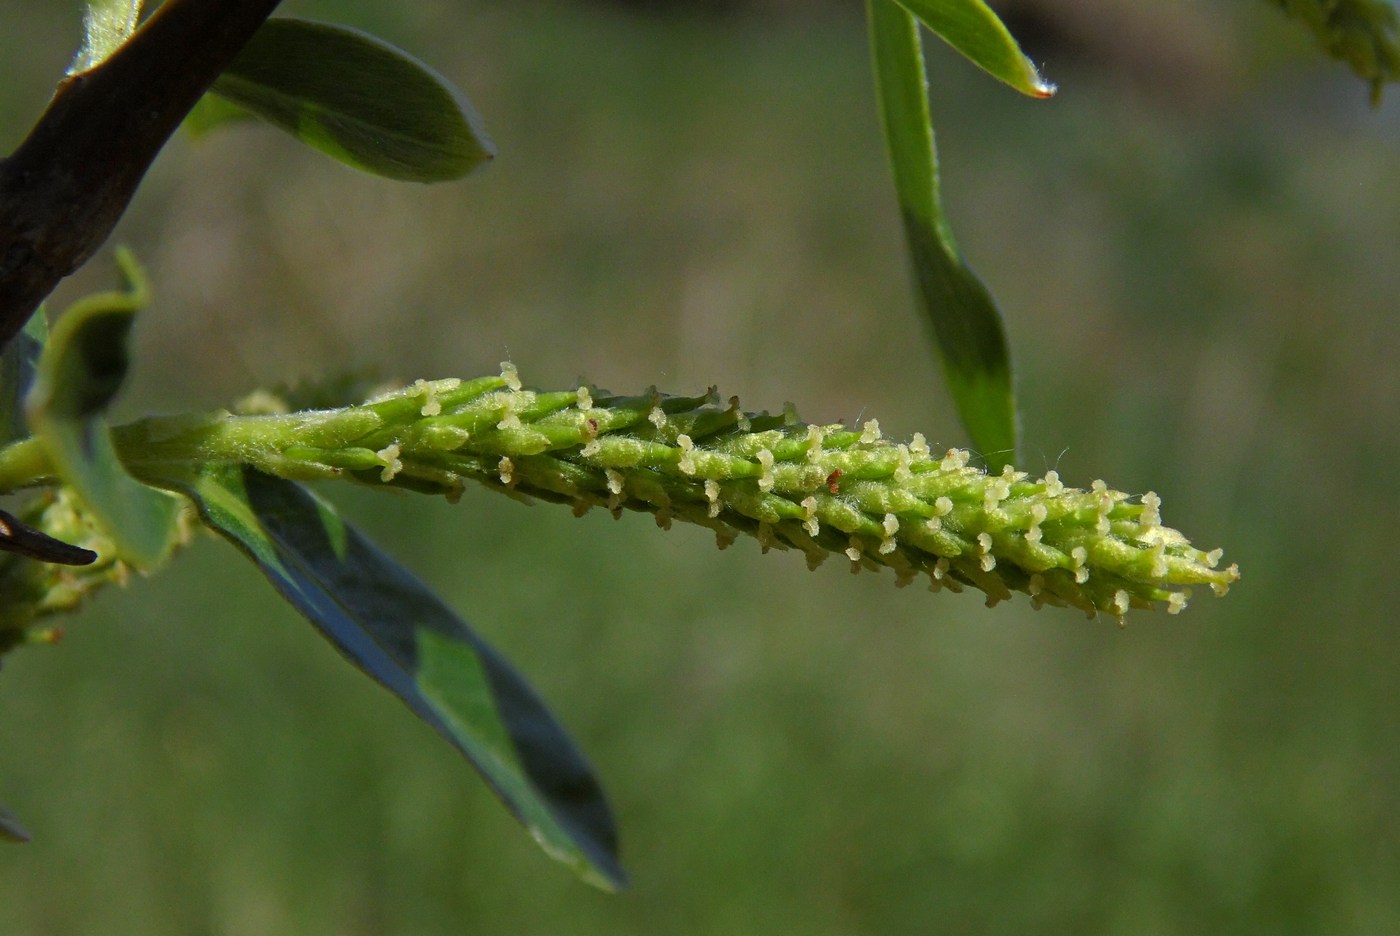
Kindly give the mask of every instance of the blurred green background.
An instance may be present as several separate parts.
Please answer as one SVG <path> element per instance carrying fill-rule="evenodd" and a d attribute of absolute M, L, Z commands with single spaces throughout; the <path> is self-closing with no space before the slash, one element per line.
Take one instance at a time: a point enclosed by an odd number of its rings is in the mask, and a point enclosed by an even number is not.
<path fill-rule="evenodd" d="M 938 595 L 739 544 L 721 554 L 706 533 L 469 493 L 460 504 L 361 491 L 326 491 L 519 664 L 588 751 L 613 796 L 634 887 L 618 897 L 593 892 L 540 853 L 451 749 L 331 651 L 226 544 L 203 537 L 164 574 L 99 596 L 58 648 L 18 651 L 0 674 L 0 799 L 26 821 L 35 842 L 0 849 L 0 934 L 101 934 L 1400 933 L 1400 587 L 1391 565 L 1400 511 L 1396 310 L 1400 273 L 1400 94 L 1371 111 L 1365 88 L 1265 4 L 1075 2 L 1015 5 L 1026 46 L 1063 90 L 1050 104 L 1020 100 L 938 45 L 928 47 L 946 193 L 962 248 L 1002 302 L 1019 370 L 1027 470 L 1163 494 L 1166 521 L 1241 564 L 1244 579 L 1225 601 L 1199 596 L 1183 616 L 1134 615 L 1125 629 L 1019 601 L 986 611 L 976 595 Z M 888 434 L 962 444 L 915 313 L 877 126 L 859 4 L 631 5 L 572 2 L 286 2 L 284 12 L 360 25 L 412 51 L 467 90 L 501 148 L 495 166 L 462 184 L 421 189 L 360 176 L 263 127 L 236 128 L 197 144 L 180 137 L 163 154 L 117 235 L 149 263 L 158 300 L 141 322 L 125 415 L 217 406 L 271 381 L 363 368 L 406 379 L 488 373 L 509 356 L 530 384 L 738 392 L 752 409 L 794 403 L 813 422 L 879 417 Z M 0 0 L 0 152 L 13 148 L 46 100 L 77 39 L 79 3 Z M 107 252 L 56 296 L 56 305 L 112 281 Z"/>

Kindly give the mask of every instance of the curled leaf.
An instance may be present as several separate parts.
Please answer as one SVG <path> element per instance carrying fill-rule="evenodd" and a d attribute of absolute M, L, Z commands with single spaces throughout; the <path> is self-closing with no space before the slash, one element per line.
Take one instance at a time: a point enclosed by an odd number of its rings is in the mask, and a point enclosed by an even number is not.
<path fill-rule="evenodd" d="M 149 488 L 129 476 L 114 450 L 104 412 L 124 382 L 127 366 L 126 339 L 136 311 L 148 300 L 143 274 L 128 253 L 118 253 L 126 287 L 123 291 L 98 294 L 81 299 L 59 318 L 44 349 L 24 408 L 33 436 L 42 447 L 57 479 L 71 487 L 82 500 L 94 521 L 111 540 L 119 558 L 140 569 L 152 569 L 166 557 L 175 536 L 178 501 L 166 493 Z"/>

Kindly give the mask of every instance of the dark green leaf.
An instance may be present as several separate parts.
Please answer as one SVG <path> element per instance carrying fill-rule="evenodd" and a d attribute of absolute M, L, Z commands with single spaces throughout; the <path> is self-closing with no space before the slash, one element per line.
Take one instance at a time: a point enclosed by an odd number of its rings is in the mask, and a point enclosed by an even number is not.
<path fill-rule="evenodd" d="M 298 485 L 234 465 L 209 465 L 197 476 L 167 482 L 196 501 L 205 522 L 245 551 L 287 600 L 322 632 L 346 657 L 396 695 L 463 753 L 545 850 L 595 884 L 610 889 L 622 886 L 626 878 L 618 862 L 616 833 L 610 809 L 589 766 L 531 688 L 508 663 L 411 574 L 346 523 L 327 505 Z"/>
<path fill-rule="evenodd" d="M 868 0 L 873 59 L 881 114 L 899 203 L 923 308 L 932 326 L 950 393 L 974 444 L 995 472 L 1014 458 L 1017 432 L 1010 358 L 1001 317 L 987 289 L 961 259 L 941 203 L 925 71 L 917 23 L 895 0 Z"/>
<path fill-rule="evenodd" d="M 165 558 L 173 541 L 178 500 L 131 479 L 117 457 L 103 413 L 124 380 L 127 365 L 126 340 L 135 312 L 146 303 L 146 289 L 140 271 L 128 254 L 117 254 L 127 281 L 125 291 L 92 295 L 78 301 L 58 320 L 40 358 L 36 375 L 25 404 L 28 428 L 44 447 L 58 479 L 76 491 L 98 525 L 115 545 L 117 557 L 138 568 L 151 569 Z"/>
<path fill-rule="evenodd" d="M 998 79 L 1026 95 L 1042 98 L 1052 96 L 1056 88 L 1040 76 L 1035 66 L 1024 54 L 997 15 L 981 0 L 898 0 L 901 4 L 932 31 L 976 64 Z"/>
<path fill-rule="evenodd" d="M 84 40 L 81 48 L 68 70 L 69 76 L 89 70 L 107 59 L 135 31 L 144 0 L 87 0 L 84 16 Z"/>
<path fill-rule="evenodd" d="M 445 79 L 404 52 L 376 38 L 347 27 L 279 17 L 264 24 L 211 90 L 295 136 L 300 140 L 356 168 L 389 178 L 425 182 L 459 179 L 492 158 L 496 152 L 469 103 Z"/>
<path fill-rule="evenodd" d="M 0 840 L 18 843 L 24 843 L 30 841 L 31 835 L 14 815 L 4 807 L 0 805 Z"/>
<path fill-rule="evenodd" d="M 0 446 L 29 434 L 23 415 L 23 400 L 32 383 L 40 353 L 47 338 L 47 323 L 42 307 L 30 319 L 23 330 L 13 338 L 0 354 Z"/>

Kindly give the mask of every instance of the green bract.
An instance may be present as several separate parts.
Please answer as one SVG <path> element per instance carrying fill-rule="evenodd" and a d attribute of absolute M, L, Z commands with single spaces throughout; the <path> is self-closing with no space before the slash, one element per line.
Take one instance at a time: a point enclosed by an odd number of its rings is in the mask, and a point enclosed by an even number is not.
<path fill-rule="evenodd" d="M 991 475 L 973 466 L 965 449 L 935 454 L 920 434 L 907 442 L 886 441 L 874 419 L 857 429 L 803 424 L 790 409 L 779 416 L 743 412 L 737 398 L 665 396 L 653 390 L 638 396 L 615 396 L 585 387 L 554 393 L 524 389 L 509 364 L 498 377 L 424 381 L 351 407 L 297 413 L 147 420 L 116 430 L 117 449 L 132 472 L 149 483 L 173 487 L 190 463 L 239 463 L 288 479 L 343 477 L 457 497 L 469 480 L 513 494 L 569 503 L 579 512 L 595 507 L 651 511 L 663 527 L 678 519 L 713 528 L 722 547 L 747 532 L 765 548 L 799 548 L 814 566 L 835 553 L 859 568 L 891 567 L 902 585 L 924 576 L 932 589 L 974 587 L 987 593 L 989 606 L 1021 590 L 1038 606 L 1048 604 L 1116 615 L 1161 604 L 1174 613 L 1185 607 L 1192 586 L 1205 585 L 1222 595 L 1238 577 L 1237 567 L 1219 568 L 1220 551 L 1204 552 L 1161 523 L 1157 495 L 1128 496 L 1096 481 L 1086 490 L 1066 487 L 1053 471 L 1038 479 L 1011 468 Z"/>

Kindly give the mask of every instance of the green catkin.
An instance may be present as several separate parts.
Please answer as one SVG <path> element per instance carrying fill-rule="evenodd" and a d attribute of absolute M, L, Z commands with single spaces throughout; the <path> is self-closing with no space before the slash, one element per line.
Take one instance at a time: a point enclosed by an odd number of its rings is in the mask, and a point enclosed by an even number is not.
<path fill-rule="evenodd" d="M 723 548 L 741 533 L 756 537 L 764 551 L 795 548 L 814 566 L 833 554 L 850 562 L 853 571 L 891 567 L 900 586 L 922 577 L 934 591 L 972 586 L 986 593 L 988 606 L 1023 591 L 1035 606 L 1068 606 L 1121 618 L 1131 608 L 1165 607 L 1173 615 L 1185 607 L 1193 586 L 1208 586 L 1219 596 L 1239 577 L 1237 566 L 1219 567 L 1220 552 L 1195 549 L 1179 532 L 1161 525 L 1159 497 L 1150 492 L 1135 499 L 1096 480 L 1088 490 L 1066 487 L 1052 470 L 1039 479 L 1011 469 L 992 476 L 972 466 L 964 449 L 936 456 L 921 435 L 904 444 L 885 439 L 875 419 L 853 429 L 802 424 L 789 406 L 781 415 L 742 412 L 736 398 L 665 396 L 653 390 L 637 397 L 616 397 L 587 386 L 553 394 L 523 389 L 514 368 L 504 364 L 499 379 L 424 381 L 343 410 L 228 419 L 297 420 L 297 443 L 279 446 L 270 424 L 253 433 L 261 443 L 236 445 L 236 459 L 286 477 L 337 476 L 458 496 L 468 480 L 517 495 L 568 503 L 580 514 L 594 507 L 651 512 L 663 528 L 678 520 L 710 527 Z M 225 457 L 207 439 L 197 458 Z M 122 454 L 138 470 L 142 457 L 136 446 Z M 243 433 L 230 424 L 218 436 L 237 440 Z"/>
<path fill-rule="evenodd" d="M 469 481 L 518 497 L 565 503 L 580 515 L 592 509 L 649 511 L 663 529 L 678 521 L 708 527 L 722 549 L 746 533 L 763 549 L 797 549 L 812 569 L 834 555 L 854 571 L 889 567 L 900 587 L 922 579 L 932 591 L 979 588 L 991 606 L 1022 591 L 1036 608 L 1053 604 L 1122 618 L 1129 609 L 1163 607 L 1172 615 L 1185 609 L 1193 585 L 1223 596 L 1240 575 L 1235 565 L 1220 568 L 1221 550 L 1198 550 L 1180 533 L 1161 524 L 1160 499 L 1151 491 L 1135 499 L 1096 480 L 1087 490 L 1067 487 L 1053 470 L 1038 479 L 1010 468 L 993 476 L 971 465 L 968 451 L 953 448 L 938 456 L 921 434 L 904 443 L 886 439 L 875 419 L 858 427 L 803 424 L 789 405 L 778 415 L 744 412 L 737 398 L 665 396 L 654 390 L 627 398 L 584 386 L 555 394 L 524 389 L 513 366 L 503 365 L 500 377 L 420 381 L 353 406 L 290 412 L 290 401 L 262 394 L 254 413 L 190 415 L 151 419 L 116 428 L 112 434 L 122 462 L 137 476 L 159 487 L 205 463 L 243 464 L 291 480 L 342 478 L 459 498 Z M 108 581 L 121 581 L 126 569 L 103 561 L 75 571 L 0 554 L 0 585 L 9 602 L 0 612 L 0 650 L 46 633 L 33 625 Z M 27 522 L 64 541 L 87 545 L 94 535 L 69 491 L 35 503 Z M 0 450 L 0 486 L 9 489 L 50 481 L 38 443 L 25 439 Z"/>

